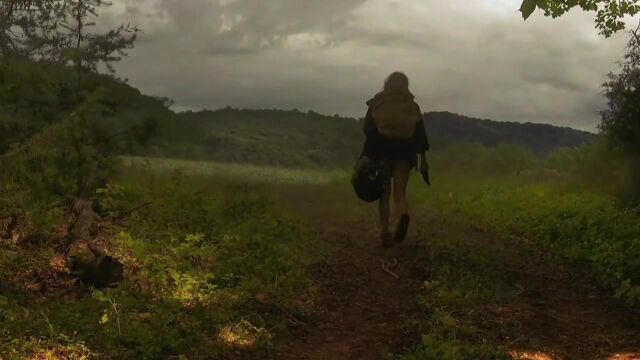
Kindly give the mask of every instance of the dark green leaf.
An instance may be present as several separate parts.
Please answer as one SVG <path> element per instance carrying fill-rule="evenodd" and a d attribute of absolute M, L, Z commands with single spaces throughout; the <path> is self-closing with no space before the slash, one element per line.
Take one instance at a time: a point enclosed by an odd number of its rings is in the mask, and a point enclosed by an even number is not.
<path fill-rule="evenodd" d="M 524 0 L 522 3 L 520 10 L 524 19 L 528 19 L 533 12 L 535 11 L 537 4 L 536 0 Z"/>

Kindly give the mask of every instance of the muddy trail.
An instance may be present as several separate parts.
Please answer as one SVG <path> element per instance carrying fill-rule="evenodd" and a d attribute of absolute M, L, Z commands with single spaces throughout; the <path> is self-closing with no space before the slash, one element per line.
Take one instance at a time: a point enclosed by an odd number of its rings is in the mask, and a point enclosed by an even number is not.
<path fill-rule="evenodd" d="M 435 266 L 429 244 L 436 241 L 455 242 L 469 251 L 483 254 L 499 274 L 496 279 L 509 286 L 508 296 L 499 301 L 480 303 L 460 314 L 454 314 L 458 322 L 481 328 L 483 341 L 503 349 L 515 359 L 558 360 L 581 359 L 640 359 L 640 314 L 615 305 L 606 297 L 606 293 L 579 273 L 542 256 L 536 257 L 521 249 L 516 239 L 508 239 L 465 225 L 450 222 L 425 210 L 414 210 L 411 233 L 406 242 L 386 251 L 379 246 L 375 220 L 375 206 L 365 206 L 356 202 L 341 206 L 350 195 L 331 190 L 322 193 L 305 190 L 299 192 L 289 189 L 284 196 L 284 206 L 304 218 L 317 230 L 318 236 L 331 249 L 327 260 L 313 266 L 310 271 L 318 289 L 313 306 L 312 320 L 297 328 L 291 336 L 279 344 L 276 359 L 381 359 L 393 354 L 401 354 L 414 344 L 419 343 L 422 335 L 429 332 L 430 313 L 419 306 L 419 297 L 424 295 L 424 286 Z M 515 330 L 505 332 L 505 323 Z"/>

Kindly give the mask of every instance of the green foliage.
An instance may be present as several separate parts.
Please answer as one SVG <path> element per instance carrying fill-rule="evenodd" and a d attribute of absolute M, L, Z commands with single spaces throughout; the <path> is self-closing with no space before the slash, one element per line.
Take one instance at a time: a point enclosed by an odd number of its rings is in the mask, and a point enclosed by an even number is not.
<path fill-rule="evenodd" d="M 452 223 L 462 226 L 469 225 L 499 233 L 518 242 L 512 246 L 493 247 L 484 240 L 461 239 L 445 230 L 430 238 L 426 248 L 428 261 L 419 262 L 425 280 L 419 303 L 426 313 L 428 320 L 421 343 L 395 359 L 511 359 L 497 344 L 511 344 L 514 339 L 522 339 L 520 326 L 516 320 L 492 319 L 480 314 L 474 318 L 475 309 L 507 302 L 519 291 L 508 279 L 505 263 L 513 257 L 509 252 L 511 248 L 524 246 L 533 256 L 538 253 L 569 263 L 575 271 L 608 288 L 612 297 L 631 308 L 640 305 L 640 262 L 640 221 L 637 210 L 627 208 L 614 195 L 626 195 L 628 162 L 622 153 L 607 149 L 605 141 L 601 140 L 577 149 L 560 149 L 545 159 L 532 158 L 531 154 L 518 148 L 486 148 L 479 145 L 462 144 L 450 146 L 446 151 L 431 154 L 434 184 L 427 192 L 420 181 L 413 182 L 411 192 L 420 194 L 420 204 Z"/>
<path fill-rule="evenodd" d="M 397 358 L 404 360 L 508 360 L 513 358 L 501 351 L 495 349 L 488 344 L 482 345 L 471 346 L 459 340 L 442 340 L 430 335 L 423 336 L 421 345 L 419 346 L 409 354 Z"/>
<path fill-rule="evenodd" d="M 356 157 L 362 132 L 356 121 L 351 119 L 329 117 L 311 112 L 264 110 L 243 110 L 223 109 L 218 111 L 190 112 L 178 114 L 173 119 L 167 118 L 159 124 L 159 131 L 156 137 L 152 139 L 153 146 L 141 149 L 134 154 L 149 156 L 204 160 L 213 160 L 232 163 L 243 163 L 292 167 L 324 167 L 349 166 Z"/>
<path fill-rule="evenodd" d="M 586 192 L 593 192 L 612 196 L 623 206 L 636 206 L 640 201 L 640 189 L 637 184 L 640 177 L 639 169 L 636 158 L 619 149 L 613 148 L 608 145 L 606 140 L 603 136 L 595 143 L 575 149 L 562 149 L 551 154 L 542 164 L 542 173 L 541 179 L 551 180 L 562 183 L 569 187 L 577 188 Z"/>
<path fill-rule="evenodd" d="M 416 270 L 425 272 L 422 276 L 424 282 L 418 301 L 427 318 L 421 343 L 406 351 L 404 355 L 393 357 L 399 359 L 511 359 L 499 345 L 506 339 L 518 336 L 518 325 L 508 321 L 489 321 L 481 316 L 475 317 L 476 309 L 482 309 L 491 304 L 500 304 L 515 293 L 508 282 L 502 262 L 508 255 L 497 252 L 487 247 L 474 246 L 471 242 L 457 238 L 455 234 L 449 235 L 443 232 L 440 236 L 431 237 L 427 246 L 426 259 L 419 261 Z"/>
<path fill-rule="evenodd" d="M 627 16 L 634 16 L 640 12 L 640 3 L 636 0 L 523 0 L 520 10 L 525 20 L 529 18 L 537 8 L 541 9 L 546 16 L 551 16 L 555 18 L 563 15 L 575 7 L 579 7 L 585 11 L 593 11 L 597 12 L 596 25 L 602 35 L 608 37 L 625 28 L 624 18 Z"/>
<path fill-rule="evenodd" d="M 465 169 L 464 176 L 482 176 L 515 177 L 522 176 L 539 166 L 540 161 L 531 151 L 524 147 L 516 145 L 504 144 L 491 148 L 478 144 L 470 144 L 460 143 L 449 146 L 446 150 L 435 152 L 429 156 L 430 161 L 434 163 L 440 173 L 444 173 L 455 176 L 460 173 L 460 169 Z"/>
<path fill-rule="evenodd" d="M 624 59 L 620 64 L 620 73 L 610 73 L 607 81 L 604 85 L 607 108 L 602 114 L 601 129 L 608 139 L 611 147 L 627 156 L 630 163 L 629 171 L 627 175 L 630 184 L 629 189 L 629 195 L 633 201 L 640 204 L 640 67 L 640 25 L 631 35 Z"/>
<path fill-rule="evenodd" d="M 147 168 L 152 172 L 170 174 L 179 171 L 186 176 L 215 176 L 219 179 L 230 181 L 240 181 L 248 185 L 255 186 L 262 184 L 324 184 L 337 180 L 347 172 L 341 169 L 333 170 L 305 169 L 298 169 L 231 163 L 224 163 L 212 161 L 195 161 L 157 158 L 123 157 L 123 163 L 130 169 L 142 167 Z"/>
<path fill-rule="evenodd" d="M 0 289 L 10 289 L 5 302 L 0 297 L 0 353 L 16 358 L 46 353 L 69 353 L 69 358 L 86 356 L 99 357 L 106 356 L 126 359 L 179 357 L 196 358 L 225 357 L 225 353 L 239 351 L 257 358 L 268 356 L 273 333 L 286 331 L 286 321 L 279 309 L 291 308 L 290 299 L 296 294 L 309 289 L 310 283 L 305 271 L 309 262 L 317 256 L 318 249 L 310 233 L 297 221 L 278 212 L 262 191 L 249 189 L 243 185 L 223 186 L 211 178 L 186 177 L 182 175 L 155 175 L 146 171 L 132 171 L 118 177 L 97 192 L 98 209 L 105 219 L 126 216 L 126 221 L 110 230 L 114 237 L 110 253 L 126 263 L 126 280 L 118 288 L 92 292 L 91 296 L 69 297 L 39 297 L 37 312 L 24 289 L 0 282 Z M 0 271 L 14 277 L 21 267 L 34 268 L 24 261 L 35 261 L 19 252 L 9 255 L 1 251 Z M 258 293 L 275 306 L 261 304 L 254 299 Z M 50 253 L 43 254 L 41 262 L 47 263 Z"/>
<path fill-rule="evenodd" d="M 78 196 L 91 196 L 96 188 L 102 186 L 110 174 L 115 162 L 114 155 L 131 146 L 139 146 L 153 129 L 154 119 L 163 116 L 163 100 L 141 97 L 137 91 L 106 76 L 96 75 L 87 76 L 80 91 L 76 91 L 68 69 L 48 64 L 19 61 L 0 62 L 0 77 L 3 81 L 0 90 L 0 165 L 9 171 L 0 171 L 0 216 L 19 215 L 33 225 L 31 229 L 39 229 L 45 232 L 61 218 L 71 199 Z"/>
<path fill-rule="evenodd" d="M 99 212 L 111 218 L 117 218 L 122 215 L 123 215 L 129 205 L 131 200 L 126 198 L 126 189 L 122 186 L 107 183 L 105 187 L 96 189 L 96 196 L 99 200 Z"/>
<path fill-rule="evenodd" d="M 148 146 L 131 148 L 129 154 L 148 157 L 200 160 L 210 160 L 228 163 L 240 163 L 283 167 L 332 169 L 351 167 L 362 148 L 362 124 L 355 119 L 332 117 L 310 112 L 271 110 L 242 110 L 226 108 L 214 111 L 187 112 L 161 118 L 158 124 L 158 130 Z M 434 150 L 444 150 L 451 144 L 460 142 L 477 143 L 490 147 L 496 147 L 504 143 L 524 146 L 538 156 L 543 156 L 557 148 L 579 146 L 594 139 L 593 134 L 566 128 L 560 128 L 549 125 L 510 123 L 474 119 L 446 112 L 425 113 L 425 122 L 428 132 L 433 133 L 432 146 Z"/>
<path fill-rule="evenodd" d="M 520 10 L 525 20 L 528 19 L 535 10 L 537 6 L 537 0 L 524 0 L 521 6 Z"/>
<path fill-rule="evenodd" d="M 593 147 L 588 147 L 569 155 L 565 152 L 549 159 L 550 167 L 543 167 L 532 172 L 535 176 L 476 176 L 470 180 L 454 173 L 440 175 L 446 177 L 437 182 L 425 202 L 442 212 L 465 218 L 474 223 L 505 234 L 516 235 L 528 239 L 534 248 L 556 254 L 588 269 L 600 283 L 618 291 L 618 295 L 630 304 L 637 305 L 635 289 L 640 286 L 640 269 L 636 261 L 640 256 L 640 222 L 636 209 L 620 207 L 621 203 L 594 184 L 611 180 L 608 173 L 597 173 L 595 169 L 603 169 L 603 164 L 593 164 Z M 572 169 L 560 169 L 566 160 L 574 165 L 582 156 L 584 163 L 574 168 L 584 172 L 571 173 Z M 589 179 L 586 170 L 593 175 Z M 438 168 L 437 161 L 432 167 Z M 566 159 L 559 162 L 561 156 Z"/>
<path fill-rule="evenodd" d="M 60 214 L 74 197 L 90 194 L 96 187 L 105 182 L 114 164 L 111 150 L 108 144 L 100 144 L 99 140 L 104 136 L 100 126 L 105 108 L 103 104 L 105 92 L 96 92 L 94 96 L 60 121 L 45 128 L 30 138 L 17 150 L 1 160 L 2 164 L 12 171 L 3 174 L 5 190 L 14 196 L 14 201 L 28 220 L 38 222 L 41 226 L 51 213 Z"/>
<path fill-rule="evenodd" d="M 518 145 L 526 148 L 534 153 L 539 157 L 543 157 L 555 150 L 562 147 L 576 147 L 594 141 L 594 134 L 569 128 L 558 127 L 547 124 L 506 122 L 501 122 L 472 118 L 448 112 L 430 112 L 425 115 L 425 125 L 428 133 L 433 135 L 430 139 L 433 151 L 445 150 L 450 144 L 469 143 L 479 144 L 489 147 L 495 147 L 504 144 Z"/>
<path fill-rule="evenodd" d="M 66 112 L 75 106 L 68 97 L 72 86 L 63 68 L 42 64 L 37 66 L 29 62 L 17 61 L 0 61 L 0 154 L 4 154 L 13 147 L 17 147 L 27 139 L 45 127 L 61 120 Z"/>
<path fill-rule="evenodd" d="M 102 137 L 95 139 L 99 144 L 111 140 L 110 146 L 121 151 L 144 139 L 152 129 L 153 119 L 162 118 L 171 113 L 166 107 L 166 100 L 143 96 L 139 91 L 109 76 L 90 73 L 84 75 L 80 89 L 74 79 L 73 71 L 64 67 L 47 63 L 10 60 L 2 60 L 0 64 L 0 132 L 0 154 L 5 154 L 12 149 L 19 148 L 26 140 L 49 126 L 61 121 L 87 102 L 99 103 L 101 110 L 94 109 L 99 117 L 87 120 L 100 124 L 101 128 L 95 130 L 102 132 Z M 108 138 L 123 133 L 129 135 L 128 139 L 137 141 L 123 141 L 122 137 Z"/>
<path fill-rule="evenodd" d="M 11 0 L 0 3 L 0 59 L 17 58 L 41 61 L 66 66 L 74 66 L 76 71 L 74 78 L 79 84 L 79 77 L 85 72 L 97 72 L 99 65 L 103 64 L 113 73 L 112 63 L 120 60 L 126 50 L 132 48 L 139 30 L 135 26 L 125 25 L 109 30 L 104 33 L 93 33 L 89 30 L 93 27 L 101 9 L 112 4 L 103 0 Z"/>

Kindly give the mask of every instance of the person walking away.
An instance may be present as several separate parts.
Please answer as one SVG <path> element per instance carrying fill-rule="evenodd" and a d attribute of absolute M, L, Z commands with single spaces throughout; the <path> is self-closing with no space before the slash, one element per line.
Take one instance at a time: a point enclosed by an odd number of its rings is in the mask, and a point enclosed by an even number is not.
<path fill-rule="evenodd" d="M 364 122 L 364 133 L 366 138 L 361 158 L 365 157 L 383 165 L 389 180 L 379 202 L 380 239 L 383 247 L 388 248 L 405 240 L 410 224 L 410 215 L 406 192 L 411 170 L 415 168 L 419 169 L 425 181 L 430 185 L 429 174 L 429 167 L 426 157 L 426 153 L 429 149 L 429 143 L 419 105 L 415 102 L 415 98 L 409 89 L 409 79 L 404 73 L 394 72 L 385 79 L 383 90 L 367 101 L 368 109 Z M 391 193 L 393 195 L 398 221 L 393 238 L 389 229 L 390 203 Z"/>

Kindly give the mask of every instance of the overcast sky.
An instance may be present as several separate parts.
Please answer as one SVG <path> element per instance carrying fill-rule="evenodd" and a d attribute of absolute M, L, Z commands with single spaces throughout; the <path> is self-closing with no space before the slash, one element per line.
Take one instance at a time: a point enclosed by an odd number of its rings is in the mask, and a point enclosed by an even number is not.
<path fill-rule="evenodd" d="M 214 109 L 222 107 L 299 109 L 359 117 L 365 114 L 365 101 L 381 88 L 384 78 L 395 69 L 408 73 L 412 89 L 424 112 L 446 110 L 470 116 L 499 120 L 542 122 L 594 131 L 602 104 L 600 84 L 622 54 L 626 40 L 623 35 L 608 39 L 599 36 L 594 28 L 594 15 L 577 11 L 558 19 L 545 18 L 538 12 L 525 23 L 517 12 L 520 0 L 116 0 L 102 19 L 106 24 L 135 23 L 143 29 L 135 49 L 117 67 L 118 75 L 148 94 L 171 97 L 179 109 Z"/>

